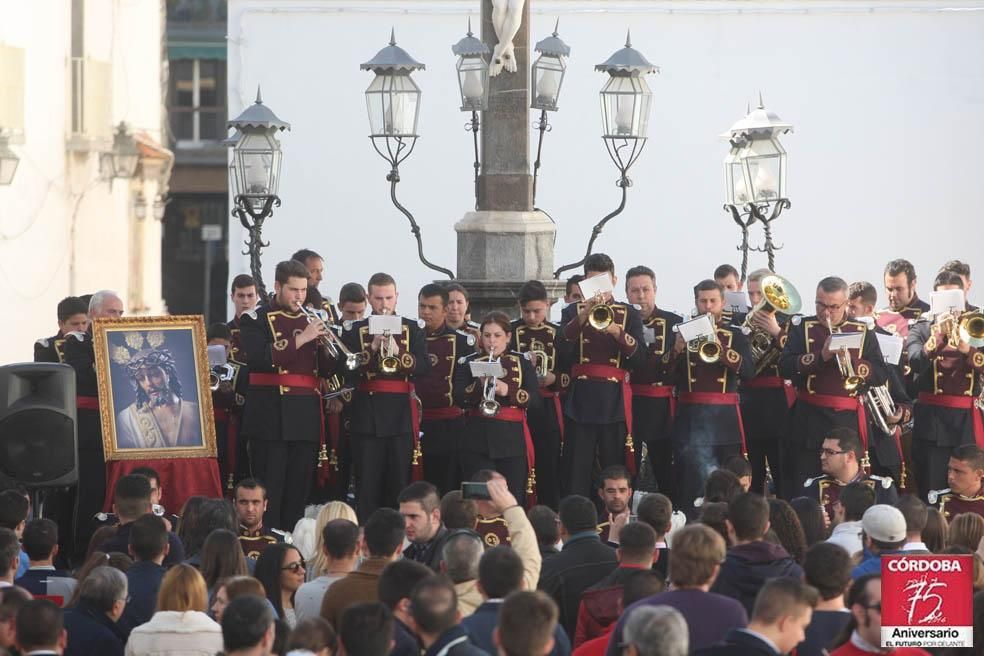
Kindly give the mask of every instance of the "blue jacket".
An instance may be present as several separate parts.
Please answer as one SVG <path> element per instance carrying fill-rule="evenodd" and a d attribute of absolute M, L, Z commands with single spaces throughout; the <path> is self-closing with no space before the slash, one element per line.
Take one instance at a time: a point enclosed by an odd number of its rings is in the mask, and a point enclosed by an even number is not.
<path fill-rule="evenodd" d="M 492 639 L 492 634 L 498 623 L 498 616 L 504 600 L 486 601 L 476 609 L 473 614 L 463 619 L 461 623 L 469 632 L 472 644 L 492 654 L 498 653 Z M 562 626 L 558 623 L 555 628 L 554 635 L 554 647 L 550 656 L 569 656 L 572 650 L 570 641 Z"/>
<path fill-rule="evenodd" d="M 891 550 L 875 554 L 871 553 L 866 547 L 862 553 L 862 561 L 852 569 L 852 579 L 856 579 L 867 574 L 881 573 L 881 555 L 891 555 L 905 553 L 900 550 Z"/>
<path fill-rule="evenodd" d="M 452 627 L 438 638 L 425 652 L 425 656 L 489 656 L 489 653 L 479 648 L 470 640 L 468 631 L 460 624 Z"/>
<path fill-rule="evenodd" d="M 127 572 L 128 588 L 130 599 L 119 622 L 120 627 L 127 636 L 135 627 L 150 621 L 155 611 L 159 589 L 163 578 L 166 572 L 165 568 L 151 561 L 141 561 L 137 560 Z"/>
<path fill-rule="evenodd" d="M 123 656 L 125 639 L 121 630 L 106 614 L 91 606 L 85 601 L 80 601 L 78 605 L 64 613 L 64 627 L 67 631 L 68 643 L 63 656 Z"/>

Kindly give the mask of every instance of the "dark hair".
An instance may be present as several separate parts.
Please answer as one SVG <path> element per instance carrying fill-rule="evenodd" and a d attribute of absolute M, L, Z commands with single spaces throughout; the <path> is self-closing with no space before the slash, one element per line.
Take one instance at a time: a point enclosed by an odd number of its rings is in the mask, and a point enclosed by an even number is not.
<path fill-rule="evenodd" d="M 57 305 L 57 318 L 59 322 L 64 322 L 68 320 L 73 316 L 80 314 L 88 314 L 88 306 L 77 297 L 73 296 L 69 296 L 61 300 Z"/>
<path fill-rule="evenodd" d="M 935 290 L 944 285 L 953 285 L 957 286 L 961 289 L 964 289 L 964 282 L 958 273 L 948 270 L 943 270 L 938 273 L 934 280 L 933 286 Z"/>
<path fill-rule="evenodd" d="M 0 528 L 0 577 L 6 576 L 9 572 L 11 563 L 15 558 L 18 558 L 21 548 L 20 542 L 16 534 L 13 530 L 6 528 Z"/>
<path fill-rule="evenodd" d="M 341 305 L 345 303 L 365 303 L 367 299 L 365 290 L 360 283 L 352 282 L 347 282 L 340 288 L 339 295 L 338 304 Z"/>
<path fill-rule="evenodd" d="M 337 518 L 327 522 L 322 529 L 322 544 L 327 555 L 335 559 L 341 559 L 354 555 L 358 547 L 359 527 L 349 519 Z"/>
<path fill-rule="evenodd" d="M 801 496 L 793 499 L 790 504 L 798 516 L 806 539 L 807 547 L 822 541 L 826 538 L 827 530 L 825 524 L 824 511 L 817 498 Z"/>
<path fill-rule="evenodd" d="M 843 292 L 847 293 L 848 289 L 848 284 L 842 278 L 834 276 L 829 276 L 820 280 L 817 288 L 825 293 L 830 293 Z"/>
<path fill-rule="evenodd" d="M 455 282 L 451 282 L 444 285 L 448 293 L 455 292 L 459 292 L 465 297 L 466 301 L 470 301 L 470 297 L 469 293 L 465 287 L 459 283 Z"/>
<path fill-rule="evenodd" d="M 508 595 L 499 612 L 498 633 L 500 641 L 499 647 L 508 656 L 527 656 L 531 654 L 543 654 L 552 637 L 556 628 L 559 612 L 556 604 L 551 597 L 540 591 L 518 591 Z"/>
<path fill-rule="evenodd" d="M 394 622 L 392 614 L 381 602 L 365 602 L 351 605 L 342 611 L 339 633 L 339 639 L 347 654 L 357 654 L 361 656 L 385 656 L 389 655 L 394 629 Z"/>
<path fill-rule="evenodd" d="M 522 285 L 519 291 L 518 297 L 520 307 L 530 302 L 539 301 L 548 302 L 548 296 L 547 291 L 543 283 L 537 280 L 529 280 Z"/>
<path fill-rule="evenodd" d="M 847 485 L 840 492 L 838 499 L 839 502 L 844 509 L 844 517 L 845 521 L 861 521 L 865 511 L 875 503 L 875 493 L 871 486 L 860 482 L 855 482 Z"/>
<path fill-rule="evenodd" d="M 762 496 L 756 493 L 751 492 L 741 494 L 729 502 L 727 517 L 733 528 L 737 539 L 743 541 L 760 540 L 766 532 L 770 513 L 769 504 Z"/>
<path fill-rule="evenodd" d="M 597 511 L 593 503 L 588 499 L 579 495 L 570 495 L 561 501 L 559 507 L 559 514 L 560 522 L 570 534 L 585 531 L 594 530 L 597 525 Z"/>
<path fill-rule="evenodd" d="M 624 525 L 619 534 L 619 550 L 622 555 L 622 560 L 637 563 L 648 559 L 652 559 L 657 541 L 656 532 L 647 524 L 643 522 L 635 522 Z"/>
<path fill-rule="evenodd" d="M 183 545 L 187 545 L 190 537 L 197 526 L 199 513 L 204 503 L 209 498 L 199 495 L 195 495 L 188 498 L 185 502 L 179 514 L 180 517 L 176 533 Z"/>
<path fill-rule="evenodd" d="M 392 611 L 402 599 L 409 598 L 414 587 L 421 581 L 428 578 L 434 574 L 433 570 L 421 563 L 407 559 L 400 559 L 386 565 L 379 577 L 377 589 L 379 601 L 383 603 Z"/>
<path fill-rule="evenodd" d="M 815 607 L 818 600 L 818 594 L 816 589 L 796 578 L 784 577 L 777 577 L 767 581 L 757 594 L 752 614 L 752 620 L 766 625 L 775 623 L 784 616 L 792 615 L 798 610 Z"/>
<path fill-rule="evenodd" d="M 916 533 L 921 534 L 926 528 L 928 517 L 928 510 L 926 505 L 921 499 L 911 494 L 901 495 L 897 502 L 896 506 L 904 516 L 906 523 L 906 532 L 912 534 Z"/>
<path fill-rule="evenodd" d="M 797 564 L 802 564 L 805 557 L 807 546 L 805 535 L 797 515 L 789 503 L 781 499 L 773 498 L 768 500 L 770 512 L 770 526 L 777 536 L 781 544 Z"/>
<path fill-rule="evenodd" d="M 315 251 L 308 249 L 300 249 L 291 256 L 291 260 L 297 261 L 306 266 L 308 259 L 314 258 L 323 260 L 323 258 Z"/>
<path fill-rule="evenodd" d="M 190 527 L 183 543 L 187 557 L 191 557 L 200 552 L 208 536 L 213 530 L 225 529 L 237 534 L 238 524 L 234 509 L 229 501 L 222 499 L 205 499 L 198 511 L 195 525 Z"/>
<path fill-rule="evenodd" d="M 263 499 L 267 499 L 267 490 L 266 485 L 256 478 L 246 478 L 237 482 L 234 490 L 233 499 L 236 499 L 239 488 L 253 490 L 260 489 L 263 495 Z"/>
<path fill-rule="evenodd" d="M 445 286 L 435 283 L 428 283 L 421 288 L 418 294 L 418 299 L 430 298 L 435 297 L 440 297 L 442 306 L 445 307 L 448 305 L 448 292 Z"/>
<path fill-rule="evenodd" d="M 63 612 L 56 604 L 49 600 L 43 599 L 37 599 L 26 602 L 18 613 L 16 623 L 16 634 L 18 646 L 22 649 L 21 653 L 25 653 L 46 647 L 52 647 L 58 644 L 64 627 Z"/>
<path fill-rule="evenodd" d="M 566 282 L 565 291 L 565 295 L 569 296 L 573 287 L 579 286 L 579 283 L 585 279 L 585 276 L 581 274 L 576 274 L 568 278 Z"/>
<path fill-rule="evenodd" d="M 512 331 L 509 318 L 504 312 L 494 311 L 486 315 L 481 322 L 480 326 L 480 330 L 484 330 L 485 326 L 490 324 L 494 324 L 501 328 L 506 334 L 510 334 Z"/>
<path fill-rule="evenodd" d="M 722 502 L 729 503 L 739 495 L 745 493 L 738 477 L 735 473 L 725 469 L 716 469 L 709 474 L 705 482 L 704 497 L 704 502 Z"/>
<path fill-rule="evenodd" d="M 440 506 L 440 497 L 437 488 L 430 482 L 421 480 L 412 482 L 399 493 L 397 501 L 399 504 L 411 502 L 416 502 L 421 506 L 425 513 L 431 513 Z"/>
<path fill-rule="evenodd" d="M 22 522 L 26 520 L 29 508 L 29 501 L 19 490 L 9 489 L 0 492 L 0 527 L 14 530 Z"/>
<path fill-rule="evenodd" d="M 291 278 L 301 278 L 305 280 L 309 279 L 309 272 L 305 264 L 299 261 L 292 259 L 280 262 L 276 265 L 275 274 L 275 281 L 282 285 L 287 284 Z"/>
<path fill-rule="evenodd" d="M 253 279 L 251 275 L 245 274 L 238 274 L 233 278 L 230 289 L 230 293 L 235 294 L 236 289 L 242 289 L 256 286 L 255 280 Z"/>
<path fill-rule="evenodd" d="M 857 432 L 853 429 L 844 427 L 840 427 L 832 430 L 825 435 L 825 439 L 836 440 L 841 451 L 848 451 L 853 452 L 859 463 L 862 459 L 862 444 Z"/>
<path fill-rule="evenodd" d="M 694 298 L 696 299 L 700 292 L 717 290 L 723 299 L 725 288 L 714 280 L 707 279 L 702 281 L 693 287 Z"/>
<path fill-rule="evenodd" d="M 290 632 L 286 647 L 288 651 L 309 651 L 316 654 L 327 648 L 333 655 L 337 649 L 337 636 L 330 623 L 325 619 L 319 616 L 314 616 L 300 620 Z"/>
<path fill-rule="evenodd" d="M 739 478 L 748 476 L 752 476 L 752 468 L 750 463 L 747 458 L 739 454 L 733 454 L 724 461 L 721 469 L 729 471 Z"/>
<path fill-rule="evenodd" d="M 845 606 L 850 612 L 855 604 L 867 608 L 871 600 L 866 590 L 868 583 L 872 581 L 881 579 L 880 573 L 874 573 L 861 576 L 854 580 L 849 590 L 845 599 Z M 852 611 L 850 619 L 835 639 L 828 644 L 829 649 L 833 649 L 842 645 L 848 641 L 858 625 Z"/>
<path fill-rule="evenodd" d="M 699 523 L 704 525 L 710 528 L 719 534 L 723 539 L 726 545 L 730 543 L 726 521 L 728 517 L 728 504 L 723 502 L 706 502 L 700 507 Z"/>
<path fill-rule="evenodd" d="M 405 533 L 405 521 L 401 514 L 395 510 L 388 508 L 379 508 L 372 513 L 364 527 L 364 540 L 371 557 L 389 557 L 402 545 Z"/>
<path fill-rule="evenodd" d="M 650 278 L 655 288 L 656 280 L 655 272 L 649 267 L 642 265 L 631 267 L 625 274 L 625 283 L 627 288 L 629 279 L 633 277 L 645 276 Z"/>
<path fill-rule="evenodd" d="M 478 514 L 477 506 L 474 500 L 462 498 L 461 490 L 451 490 L 442 497 L 440 506 L 442 523 L 450 530 L 459 529 L 466 529 L 473 530 L 476 526 Z"/>
<path fill-rule="evenodd" d="M 131 520 L 143 515 L 150 509 L 151 497 L 151 487 L 149 479 L 145 476 L 137 474 L 129 474 L 118 479 L 114 491 L 114 505 L 121 520 Z"/>
<path fill-rule="evenodd" d="M 544 545 L 553 545 L 557 543 L 559 539 L 558 515 L 550 507 L 543 505 L 536 505 L 529 510 L 527 514 L 539 544 Z"/>
<path fill-rule="evenodd" d="M 260 597 L 253 595 L 242 595 L 231 600 L 223 613 L 221 625 L 223 638 L 224 648 L 226 652 L 254 647 L 260 644 L 270 627 L 274 621 L 274 613 L 267 602 Z"/>
<path fill-rule="evenodd" d="M 584 262 L 583 268 L 585 276 L 589 273 L 603 273 L 607 272 L 615 275 L 615 266 L 613 261 L 607 254 L 599 253 L 594 253 L 587 256 Z"/>
<path fill-rule="evenodd" d="M 168 543 L 168 533 L 165 522 L 162 518 L 152 513 L 147 513 L 132 522 L 129 534 L 129 546 L 135 559 L 142 561 L 150 561 L 163 554 Z"/>
<path fill-rule="evenodd" d="M 208 589 L 214 589 L 220 580 L 234 576 L 244 576 L 249 574 L 247 563 L 237 534 L 226 529 L 219 528 L 212 531 L 205 540 L 202 550 L 200 570 Z"/>
<path fill-rule="evenodd" d="M 665 582 L 661 576 L 653 570 L 636 570 L 628 574 L 624 581 L 621 600 L 623 610 L 635 603 L 665 590 Z"/>
<path fill-rule="evenodd" d="M 377 272 L 371 276 L 367 284 L 367 290 L 374 286 L 382 287 L 391 285 L 396 287 L 396 281 L 391 275 L 383 272 Z"/>
<path fill-rule="evenodd" d="M 637 515 L 638 521 L 646 523 L 652 527 L 656 533 L 658 538 L 664 536 L 669 529 L 673 511 L 672 501 L 666 496 L 658 493 L 652 493 L 644 496 L 639 503 L 637 509 Z"/>
<path fill-rule="evenodd" d="M 916 279 L 916 275 L 914 267 L 908 260 L 902 259 L 896 259 L 889 262 L 886 266 L 884 271 L 885 275 L 892 276 L 896 276 L 900 274 L 905 274 L 907 284 L 911 285 Z"/>
<path fill-rule="evenodd" d="M 934 553 L 940 553 L 946 546 L 948 534 L 948 525 L 945 518 L 938 508 L 932 506 L 927 508 L 927 523 L 925 528 L 922 533 L 922 539 L 928 550 Z"/>
<path fill-rule="evenodd" d="M 304 303 L 305 306 L 309 306 L 315 308 L 322 308 L 324 303 L 324 299 L 317 287 L 308 285 Z"/>
<path fill-rule="evenodd" d="M 851 557 L 844 548 L 839 545 L 827 542 L 819 542 L 808 549 L 802 565 L 806 582 L 817 589 L 823 600 L 830 600 L 845 593 L 851 580 L 851 574 L 853 566 Z"/>
<path fill-rule="evenodd" d="M 968 278 L 970 277 L 971 271 L 969 264 L 962 261 L 954 259 L 948 261 L 941 267 L 940 271 L 949 271 Z"/>
<path fill-rule="evenodd" d="M 222 339 L 231 341 L 232 337 L 232 333 L 227 324 L 221 322 L 217 322 L 211 324 L 208 328 L 205 340 L 210 341 L 214 339 Z"/>
<path fill-rule="evenodd" d="M 493 599 L 499 599 L 504 598 L 512 592 L 520 589 L 523 579 L 524 569 L 522 560 L 513 548 L 503 545 L 498 545 L 485 551 L 481 558 L 479 565 L 479 582 L 486 596 Z"/>
<path fill-rule="evenodd" d="M 156 482 L 160 487 L 161 477 L 157 470 L 149 466 L 141 466 L 130 471 L 130 474 L 142 475 L 152 482 Z M 226 324 L 219 324 L 224 326 Z"/>
<path fill-rule="evenodd" d="M 740 276 L 738 270 L 733 265 L 727 264 L 722 264 L 714 269 L 713 276 L 714 280 L 722 280 L 730 276 L 734 276 L 737 281 L 740 281 Z"/>
<path fill-rule="evenodd" d="M 615 465 L 610 465 L 601 471 L 597 479 L 597 490 L 604 490 L 606 480 L 626 480 L 631 488 L 632 484 L 632 476 L 624 465 L 617 464 Z"/>
<path fill-rule="evenodd" d="M 950 457 L 959 461 L 965 462 L 975 470 L 984 469 L 984 450 L 975 444 L 964 444 L 954 448 Z"/>
<path fill-rule="evenodd" d="M 295 545 L 281 543 L 273 543 L 264 548 L 257 559 L 254 569 L 253 576 L 262 583 L 268 599 L 279 617 L 284 615 L 282 602 L 281 585 L 281 575 L 284 558 L 289 550 L 294 550 L 301 554 Z"/>
<path fill-rule="evenodd" d="M 32 598 L 30 594 L 22 588 L 17 586 L 8 586 L 0 589 L 0 622 L 6 622 L 12 619 L 15 619 L 19 612 Z"/>
<path fill-rule="evenodd" d="M 877 289 L 870 283 L 865 281 L 855 282 L 850 284 L 848 290 L 848 295 L 849 299 L 854 299 L 860 297 L 861 301 L 866 304 L 873 305 L 877 304 Z"/>
<path fill-rule="evenodd" d="M 58 528 L 56 523 L 49 519 L 35 519 L 26 524 L 22 537 L 23 550 L 31 561 L 41 561 L 49 558 L 58 543 Z"/>
<path fill-rule="evenodd" d="M 421 632 L 433 635 L 440 635 L 455 625 L 457 620 L 457 596 L 454 586 L 447 578 L 439 576 L 431 576 L 417 583 L 412 592 L 410 599 L 410 610 L 415 624 Z"/>

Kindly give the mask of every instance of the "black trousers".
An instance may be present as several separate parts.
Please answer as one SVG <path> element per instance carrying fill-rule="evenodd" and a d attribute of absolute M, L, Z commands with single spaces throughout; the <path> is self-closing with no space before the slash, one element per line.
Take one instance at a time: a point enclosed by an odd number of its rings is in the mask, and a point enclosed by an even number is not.
<path fill-rule="evenodd" d="M 934 442 L 926 440 L 912 439 L 912 457 L 918 488 L 919 496 L 925 501 L 929 491 L 948 488 L 948 476 L 947 470 L 950 456 L 955 446 L 939 446 Z"/>
<path fill-rule="evenodd" d="M 646 442 L 647 457 L 657 484 L 657 491 L 671 498 L 676 497 L 676 474 L 674 464 L 674 450 L 670 439 L 659 439 Z M 636 444 L 636 454 L 637 471 L 641 471 L 642 450 L 641 445 Z"/>
<path fill-rule="evenodd" d="M 79 479 L 75 489 L 76 493 L 74 517 L 75 555 L 84 558 L 91 537 L 95 530 L 95 515 L 102 511 L 106 493 L 106 466 L 103 449 L 80 448 L 78 452 L 79 466 Z"/>
<path fill-rule="evenodd" d="M 381 507 L 397 508 L 397 496 L 409 482 L 413 443 L 409 433 L 400 435 L 380 437 L 352 432 L 351 436 L 356 480 L 357 513 L 362 524 L 375 510 Z"/>
<path fill-rule="evenodd" d="M 497 471 L 506 479 L 508 488 L 516 498 L 520 506 L 524 506 L 526 497 L 527 463 L 525 456 L 520 456 L 494 459 L 485 454 L 469 451 L 461 451 L 460 456 L 461 465 L 466 477 L 475 472 L 482 469 L 491 469 Z"/>
<path fill-rule="evenodd" d="M 259 479 L 266 485 L 268 505 L 264 518 L 264 526 L 291 531 L 295 524 L 303 515 L 314 473 L 319 445 L 315 442 L 301 441 L 268 441 L 254 440 L 251 444 L 254 471 Z"/>
<path fill-rule="evenodd" d="M 450 419 L 425 420 L 421 422 L 424 479 L 437 486 L 441 496 L 451 490 L 459 488 L 463 474 L 461 468 L 459 454 L 460 440 L 465 427 L 464 417 Z"/>
<path fill-rule="evenodd" d="M 699 509 L 694 506 L 694 500 L 704 495 L 704 485 L 709 474 L 720 466 L 728 458 L 741 452 L 741 444 L 721 445 L 688 443 L 676 443 L 675 460 L 678 474 L 677 489 L 677 496 L 673 503 L 692 520 L 699 515 Z"/>
<path fill-rule="evenodd" d="M 460 487 L 462 477 L 461 472 L 460 458 L 459 454 L 451 452 L 428 453 L 424 452 L 423 459 L 424 479 L 435 485 L 442 496 L 449 491 Z"/>
<path fill-rule="evenodd" d="M 559 507 L 561 485 L 560 480 L 561 438 L 559 422 L 553 399 L 545 398 L 541 407 L 528 412 L 528 422 L 534 447 L 537 488 L 537 504 L 547 505 L 555 510 Z"/>
<path fill-rule="evenodd" d="M 594 498 L 593 489 L 594 469 L 596 461 L 601 470 L 611 465 L 624 464 L 624 443 L 626 435 L 626 426 L 624 422 L 609 424 L 584 424 L 567 417 L 565 423 L 565 437 L 562 469 L 566 478 L 566 486 L 562 486 L 562 496 L 577 494 L 590 499 Z"/>

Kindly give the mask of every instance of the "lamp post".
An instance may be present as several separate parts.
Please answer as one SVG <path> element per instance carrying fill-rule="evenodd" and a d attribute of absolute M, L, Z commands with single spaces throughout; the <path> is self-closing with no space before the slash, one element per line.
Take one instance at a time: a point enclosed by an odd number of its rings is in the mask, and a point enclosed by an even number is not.
<path fill-rule="evenodd" d="M 779 140 L 779 136 L 793 130 L 792 124 L 783 121 L 774 113 L 766 110 L 760 93 L 758 107 L 736 123 L 723 136 L 730 142 L 730 150 L 725 159 L 726 203 L 724 207 L 742 230 L 742 243 L 738 248 L 742 253 L 741 281 L 746 280 L 748 251 L 765 252 L 768 258 L 768 268 L 773 272 L 775 251 L 783 248 L 773 243 L 771 225 L 791 203 L 786 197 L 786 152 Z M 756 220 L 762 223 L 765 236 L 764 246 L 749 247 L 748 230 Z"/>
<path fill-rule="evenodd" d="M 557 111 L 557 104 L 566 69 L 566 60 L 572 50 L 558 35 L 559 20 L 558 18 L 552 35 L 538 42 L 534 48 L 540 55 L 532 66 L 531 108 L 540 110 L 540 116 L 533 126 L 539 131 L 537 153 L 533 168 L 532 199 L 534 207 L 536 198 L 538 175 L 541 164 L 541 154 L 544 134 L 551 130 L 547 116 L 547 111 Z"/>
<path fill-rule="evenodd" d="M 360 65 L 360 70 L 370 70 L 376 75 L 365 92 L 370 128 L 370 140 L 377 153 L 390 164 L 391 168 L 385 179 L 391 184 L 390 193 L 393 204 L 409 220 L 418 248 L 418 256 L 422 263 L 429 268 L 443 273 L 453 280 L 453 272 L 428 261 L 423 252 L 421 230 L 411 213 L 396 198 L 396 185 L 400 181 L 399 166 L 412 152 L 418 138 L 417 129 L 421 92 L 411 76 L 413 71 L 425 69 L 424 64 L 417 62 L 403 49 L 396 45 L 394 30 L 388 46 L 382 49 L 369 61 Z"/>
<path fill-rule="evenodd" d="M 281 203 L 278 193 L 282 155 L 276 132 L 291 128 L 288 122 L 280 120 L 262 101 L 259 87 L 255 102 L 234 119 L 227 122 L 227 127 L 235 129 L 239 135 L 233 147 L 233 156 L 230 168 L 230 185 L 233 190 L 235 207 L 232 212 L 248 232 L 247 249 L 244 253 L 250 255 L 250 268 L 261 300 L 266 298 L 266 290 L 261 275 L 261 250 L 270 244 L 262 242 L 262 227 L 264 222 Z"/>
<path fill-rule="evenodd" d="M 603 138 L 608 154 L 621 174 L 615 184 L 621 189 L 621 201 L 617 208 L 600 220 L 593 228 L 584 257 L 577 262 L 563 266 L 553 273 L 558 280 L 562 272 L 581 266 L 591 253 L 594 243 L 607 223 L 624 210 L 627 199 L 627 190 L 632 183 L 628 176 L 628 171 L 642 153 L 647 140 L 652 95 L 644 76 L 660 71 L 657 67 L 650 63 L 642 53 L 632 48 L 629 32 L 627 34 L 626 45 L 601 64 L 596 65 L 595 70 L 608 73 L 609 78 L 600 93 L 603 128 Z"/>
<path fill-rule="evenodd" d="M 465 130 L 472 132 L 474 148 L 474 178 L 476 209 L 478 204 L 480 161 L 478 135 L 480 127 L 479 112 L 488 109 L 489 86 L 488 82 L 489 70 L 486 56 L 491 52 L 487 45 L 472 34 L 470 17 L 467 34 L 452 47 L 452 53 L 458 56 L 456 67 L 462 104 L 461 111 L 471 111 L 471 121 L 465 124 Z"/>
<path fill-rule="evenodd" d="M 109 179 L 120 178 L 128 179 L 134 176 L 139 162 L 140 154 L 135 139 L 130 132 L 125 122 L 120 122 L 114 134 L 112 150 L 100 154 L 100 163 L 103 171 Z"/>

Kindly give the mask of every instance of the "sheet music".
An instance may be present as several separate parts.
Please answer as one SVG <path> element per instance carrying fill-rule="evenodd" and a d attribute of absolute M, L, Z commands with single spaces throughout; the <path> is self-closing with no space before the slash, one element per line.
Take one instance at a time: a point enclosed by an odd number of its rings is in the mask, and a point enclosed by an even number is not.
<path fill-rule="evenodd" d="M 368 326 L 370 335 L 381 335 L 389 332 L 392 336 L 401 333 L 402 329 L 402 318 L 397 315 L 370 315 Z"/>
<path fill-rule="evenodd" d="M 831 335 L 831 339 L 829 347 L 831 351 L 836 351 L 843 348 L 848 349 L 860 349 L 863 341 L 863 333 L 858 332 L 856 333 L 835 333 Z"/>
<path fill-rule="evenodd" d="M 876 333 L 876 334 L 885 362 L 892 365 L 898 365 L 901 359 L 902 352 L 904 345 L 904 339 L 899 335 L 887 335 Z"/>
<path fill-rule="evenodd" d="M 743 291 L 724 291 L 724 308 L 733 312 L 740 313 L 747 313 L 750 307 L 750 301 L 747 292 Z"/>
<path fill-rule="evenodd" d="M 476 378 L 489 377 L 500 378 L 504 377 L 505 372 L 500 362 L 496 361 L 490 362 L 484 360 L 480 361 L 473 360 L 469 364 L 472 376 Z"/>
<path fill-rule="evenodd" d="M 679 334 L 688 342 L 694 341 L 701 337 L 709 337 L 715 334 L 715 329 L 714 324 L 709 315 L 704 314 L 692 320 L 678 324 Z"/>
<path fill-rule="evenodd" d="M 578 283 L 583 297 L 586 300 L 601 294 L 611 293 L 614 291 L 610 276 L 607 272 L 590 277 Z"/>

